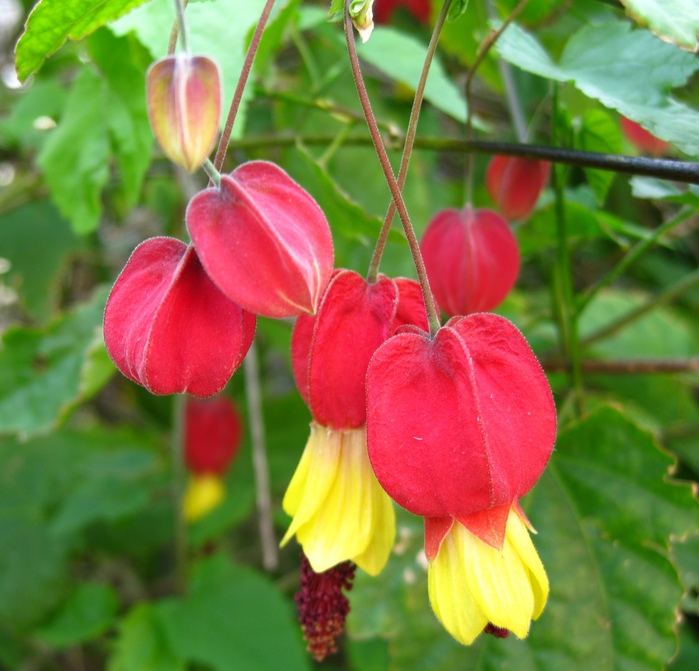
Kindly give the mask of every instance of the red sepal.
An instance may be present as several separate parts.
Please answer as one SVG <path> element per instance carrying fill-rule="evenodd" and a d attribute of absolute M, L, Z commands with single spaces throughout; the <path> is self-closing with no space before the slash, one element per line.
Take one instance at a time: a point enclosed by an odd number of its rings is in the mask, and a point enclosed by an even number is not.
<path fill-rule="evenodd" d="M 469 314 L 475 312 L 492 310 L 505 298 L 515 284 L 520 266 L 518 246 L 507 222 L 494 211 L 482 209 L 474 210 L 468 205 L 464 210 L 449 209 L 440 212 L 430 221 L 420 244 L 431 288 L 440 307 L 451 316 Z"/>
<path fill-rule="evenodd" d="M 324 214 L 313 198 L 283 170 L 274 164 L 266 161 L 251 161 L 240 166 L 229 175 L 222 176 L 220 188 L 209 188 L 196 195 L 189 203 L 186 214 L 187 226 L 198 254 L 209 276 L 227 296 L 248 310 L 257 314 L 277 318 L 315 313 L 332 272 L 333 252 L 330 230 Z"/>
<path fill-rule="evenodd" d="M 391 338 L 377 350 L 367 372 L 367 436 L 369 456 L 377 478 L 390 497 L 412 513 L 425 517 L 462 517 L 486 509 L 505 505 L 529 491 L 541 474 L 552 452 L 556 427 L 555 407 L 546 377 L 523 336 L 510 322 L 496 315 L 480 313 L 450 320 L 431 340 L 428 335 L 405 331 Z"/>
<path fill-rule="evenodd" d="M 512 506 L 511 502 L 503 505 L 475 512 L 468 515 L 458 517 L 457 520 L 473 534 L 492 547 L 500 551 L 503 546 L 508 518 Z"/>
<path fill-rule="evenodd" d="M 185 460 L 187 467 L 191 472 L 201 475 L 206 474 L 223 475 L 240 448 L 242 433 L 242 421 L 232 401 L 228 398 L 221 396 L 211 399 L 187 399 L 185 414 Z"/>
<path fill-rule="evenodd" d="M 658 138 L 644 128 L 639 124 L 621 115 L 620 120 L 621 128 L 624 134 L 628 139 L 637 149 L 654 157 L 659 157 L 666 154 L 671 145 L 667 142 Z"/>
<path fill-rule="evenodd" d="M 447 517 L 424 517 L 424 523 L 425 545 L 425 553 L 428 561 L 432 561 L 436 558 L 442 543 L 444 539 L 451 529 L 454 523 L 454 518 L 446 516 Z"/>
<path fill-rule="evenodd" d="M 173 238 L 160 237 L 146 240 L 135 249 L 114 285 L 106 305 L 104 319 L 104 338 L 109 355 L 123 374 L 155 394 L 188 393 L 195 396 L 210 396 L 220 392 L 242 361 L 253 339 L 255 328 L 255 317 L 227 298 L 211 281 L 202 267 L 193 247 Z"/>
<path fill-rule="evenodd" d="M 491 159 L 486 172 L 486 186 L 493 201 L 497 206 L 500 213 L 509 221 L 525 219 L 530 215 L 536 204 L 542 191 L 548 180 L 550 172 L 550 163 L 526 158 L 497 155 Z"/>

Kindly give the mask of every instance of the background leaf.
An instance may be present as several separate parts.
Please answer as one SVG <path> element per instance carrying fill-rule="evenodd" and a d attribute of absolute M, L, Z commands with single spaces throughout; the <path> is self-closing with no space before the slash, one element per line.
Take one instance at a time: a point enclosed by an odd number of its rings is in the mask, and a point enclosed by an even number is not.
<path fill-rule="evenodd" d="M 690 51 L 696 51 L 699 45 L 697 41 L 699 33 L 699 6 L 692 0 L 620 0 L 626 8 L 627 14 L 642 25 L 646 26 L 662 39 L 673 43 Z"/>

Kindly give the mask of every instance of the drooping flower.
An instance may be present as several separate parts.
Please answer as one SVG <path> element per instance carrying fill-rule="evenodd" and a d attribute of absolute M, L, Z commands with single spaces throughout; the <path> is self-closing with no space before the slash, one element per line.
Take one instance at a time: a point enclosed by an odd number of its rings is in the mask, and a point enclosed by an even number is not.
<path fill-rule="evenodd" d="M 206 189 L 195 196 L 189 203 L 186 214 L 187 226 L 198 255 L 207 273 L 224 294 L 247 310 L 260 315 L 277 318 L 315 313 L 332 272 L 333 262 L 332 238 L 326 217 L 314 199 L 284 171 L 273 163 L 262 161 L 251 161 L 240 166 L 229 175 L 222 175 L 220 186 Z"/>
<path fill-rule="evenodd" d="M 531 214 L 548 179 L 550 171 L 550 166 L 548 162 L 525 158 L 496 155 L 491 159 L 486 172 L 486 185 L 490 195 L 503 217 L 509 221 L 525 219 Z"/>
<path fill-rule="evenodd" d="M 416 328 L 406 327 L 378 348 L 367 371 L 367 450 L 377 478 L 392 499 L 411 512 L 425 518 L 425 551 L 431 563 L 431 602 L 438 617 L 457 638 L 467 643 L 488 624 L 513 630 L 517 636 L 526 636 L 531 618 L 538 616 L 547 598 L 546 578 L 530 542 L 520 534 L 521 516 L 510 511 L 517 500 L 531 489 L 540 476 L 552 452 L 556 428 L 555 406 L 546 377 L 523 336 L 511 323 L 495 314 L 480 313 L 451 319 L 433 338 Z M 505 613 L 509 603 L 503 594 L 514 587 L 535 594 L 512 615 Z"/>
<path fill-rule="evenodd" d="M 106 305 L 104 319 L 104 338 L 109 355 L 122 373 L 154 394 L 186 393 L 201 397 L 212 396 L 221 390 L 241 363 L 251 344 L 255 329 L 255 317 L 225 296 L 212 282 L 202 267 L 193 247 L 173 238 L 157 237 L 145 241 L 136 248 L 114 284 Z"/>
<path fill-rule="evenodd" d="M 450 316 L 470 314 L 474 312 L 493 310 L 506 297 L 516 282 L 520 265 L 519 252 L 516 240 L 505 220 L 494 211 L 467 207 L 462 210 L 449 209 L 439 212 L 429 223 L 422 238 L 420 245 L 431 288 L 440 307 Z"/>
<path fill-rule="evenodd" d="M 147 76 L 147 99 L 149 119 L 156 138 L 167 157 L 190 172 L 199 168 L 212 150 L 219 128 L 221 97 L 220 75 L 217 65 L 208 57 L 179 54 L 160 59 L 150 67 Z"/>
<path fill-rule="evenodd" d="M 284 510 L 294 518 L 281 544 L 286 544 L 295 533 L 315 573 L 320 573 L 348 559 L 372 575 L 377 575 L 386 563 L 395 535 L 395 519 L 392 504 L 374 477 L 366 451 L 366 419 L 365 378 L 369 360 L 379 345 L 387 339 L 399 324 L 410 323 L 426 325 L 424 306 L 416 295 L 418 284 L 410 280 L 393 280 L 382 276 L 372 285 L 352 271 L 340 270 L 332 278 L 317 315 L 298 317 L 292 337 L 292 361 L 296 383 L 313 416 L 310 438 L 283 501 Z"/>
<path fill-rule="evenodd" d="M 183 503 L 185 518 L 192 521 L 204 516 L 219 505 L 225 496 L 225 487 L 223 477 L 240 448 L 242 433 L 242 422 L 232 401 L 228 397 L 220 396 L 212 399 L 187 399 L 185 411 L 185 426 L 184 455 L 189 477 Z"/>
<path fill-rule="evenodd" d="M 667 153 L 671 145 L 667 142 L 655 136 L 644 128 L 639 124 L 621 115 L 620 120 L 621 128 L 624 134 L 633 145 L 642 152 L 654 157 L 660 157 Z"/>

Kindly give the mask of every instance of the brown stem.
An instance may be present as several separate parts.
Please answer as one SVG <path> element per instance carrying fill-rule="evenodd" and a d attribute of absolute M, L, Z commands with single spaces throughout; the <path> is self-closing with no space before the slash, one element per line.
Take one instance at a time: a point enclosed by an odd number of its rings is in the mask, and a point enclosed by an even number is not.
<path fill-rule="evenodd" d="M 398 178 L 398 186 L 402 193 L 405 182 L 415 141 L 420 111 L 424 96 L 424 91 L 431 65 L 442 28 L 447 16 L 452 0 L 445 0 L 432 34 L 413 102 L 402 154 Z M 375 282 L 377 277 L 381 258 L 383 253 L 396 210 L 395 202 L 391 200 L 382 228 L 379 235 L 371 261 L 367 278 L 368 282 Z"/>
<path fill-rule="evenodd" d="M 371 106 L 359 63 L 349 9 L 350 0 L 345 0 L 345 7 L 344 24 L 349 57 L 353 75 L 359 97 L 376 152 L 401 220 L 414 262 L 426 309 L 431 335 L 435 335 L 439 328 L 440 324 L 435 302 L 430 289 L 426 271 L 415 233 L 385 148 Z"/>
<path fill-rule="evenodd" d="M 619 374 L 662 374 L 692 372 L 699 372 L 699 357 L 689 357 L 691 358 L 667 359 L 640 359 L 618 360 L 585 360 L 581 362 L 581 370 L 586 373 Z M 539 360 L 542 366 L 547 372 L 569 372 L 571 368 L 571 362 L 558 359 L 544 359 Z"/>
<path fill-rule="evenodd" d="M 224 129 L 220 139 L 214 161 L 214 165 L 217 171 L 221 172 L 231 134 L 244 91 L 261 38 L 275 0 L 267 0 L 249 46 L 237 84 L 231 104 Z M 214 186 L 211 180 L 209 186 Z"/>
<path fill-rule="evenodd" d="M 189 0 L 183 0 L 181 6 L 177 0 L 176 1 L 176 9 L 177 15 L 172 27 L 168 46 L 167 55 L 171 55 L 175 52 L 177 41 L 179 34 L 179 27 L 183 20 L 183 14 L 188 4 Z"/>

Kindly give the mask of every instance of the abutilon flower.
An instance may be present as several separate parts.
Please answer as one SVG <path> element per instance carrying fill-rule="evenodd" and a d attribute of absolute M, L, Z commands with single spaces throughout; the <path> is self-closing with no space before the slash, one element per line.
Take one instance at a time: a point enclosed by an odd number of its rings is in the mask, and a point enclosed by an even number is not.
<path fill-rule="evenodd" d="M 402 507 L 425 518 L 425 549 L 429 562 L 430 601 L 438 618 L 459 641 L 469 644 L 489 623 L 496 628 L 512 630 L 518 637 L 526 637 L 530 622 L 541 613 L 549 591 L 546 576 L 526 531 L 526 522 L 516 502 L 537 482 L 552 452 L 556 428 L 555 406 L 546 377 L 523 336 L 508 320 L 493 314 L 482 313 L 453 318 L 432 337 L 416 328 L 406 326 L 377 349 L 367 371 L 367 450 L 377 478 L 388 494 Z"/>
<path fill-rule="evenodd" d="M 371 285 L 354 271 L 340 270 L 335 273 L 325 293 L 317 315 L 298 317 L 292 336 L 292 362 L 296 383 L 312 414 L 311 435 L 283 501 L 284 510 L 294 518 L 281 544 L 285 545 L 295 534 L 315 573 L 321 573 L 344 561 L 350 560 L 372 575 L 378 574 L 386 563 L 395 537 L 395 517 L 391 501 L 376 481 L 366 451 L 366 415 L 365 380 L 368 363 L 375 351 L 400 325 L 408 323 L 426 326 L 426 317 L 418 283 L 411 280 L 393 280 L 383 276 Z"/>
<path fill-rule="evenodd" d="M 503 301 L 516 282 L 520 265 L 518 245 L 506 221 L 494 211 L 485 209 L 474 209 L 469 205 L 462 210 L 452 209 L 443 210 L 431 219 L 423 235 L 420 246 L 431 287 L 437 302 L 448 315 L 452 316 L 492 310 Z"/>
<path fill-rule="evenodd" d="M 185 409 L 184 454 L 185 464 L 190 475 L 184 497 L 183 505 L 185 518 L 189 520 L 195 520 L 205 515 L 219 505 L 226 495 L 223 477 L 240 448 L 242 433 L 242 422 L 232 401 L 226 397 L 221 396 L 211 399 L 187 399 Z"/>
<path fill-rule="evenodd" d="M 491 198 L 497 205 L 502 216 L 509 221 L 525 219 L 531 214 L 549 177 L 550 169 L 550 163 L 533 159 L 496 155 L 491 159 L 486 172 L 486 185 Z"/>
<path fill-rule="evenodd" d="M 240 166 L 229 175 L 222 175 L 220 186 L 206 189 L 195 196 L 189 203 L 186 214 L 187 227 L 198 255 L 207 273 L 224 294 L 247 310 L 260 315 L 278 318 L 315 313 L 331 275 L 333 266 L 332 238 L 326 217 L 314 199 L 284 171 L 273 163 L 262 161 L 251 161 Z"/>
<path fill-rule="evenodd" d="M 667 142 L 658 138 L 644 128 L 639 124 L 621 115 L 620 122 L 622 131 L 627 138 L 637 149 L 654 157 L 659 157 L 666 154 L 671 145 Z"/>
<path fill-rule="evenodd" d="M 241 363 L 252 342 L 255 329 L 255 317 L 225 296 L 212 282 L 204 270 L 193 247 L 173 238 L 157 237 L 145 241 L 136 248 L 113 286 L 106 305 L 104 317 L 104 338 L 108 353 L 119 370 L 127 377 L 155 394 L 187 393 L 199 397 L 212 396 L 221 390 Z"/>
<path fill-rule="evenodd" d="M 160 59 L 149 68 L 146 81 L 148 114 L 155 137 L 168 158 L 191 173 L 201 166 L 213 148 L 219 128 L 221 97 L 220 75 L 217 64 L 207 57 L 178 54 Z"/>

